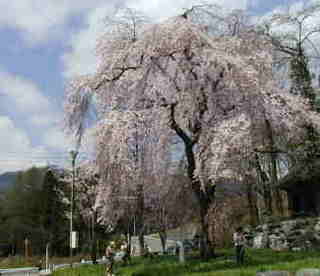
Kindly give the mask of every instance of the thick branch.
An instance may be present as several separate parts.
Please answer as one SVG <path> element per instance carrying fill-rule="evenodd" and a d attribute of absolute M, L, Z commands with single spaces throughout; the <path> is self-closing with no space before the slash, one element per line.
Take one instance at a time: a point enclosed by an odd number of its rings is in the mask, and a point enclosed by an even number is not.
<path fill-rule="evenodd" d="M 127 67 L 118 67 L 114 69 L 116 70 L 120 70 L 120 73 L 112 78 L 111 79 L 105 78 L 97 84 L 94 88 L 94 90 L 98 90 L 101 86 L 108 82 L 111 82 L 119 80 L 126 71 L 132 70 L 136 70 L 141 67 L 137 66 L 129 66 Z"/>
<path fill-rule="evenodd" d="M 188 145 L 193 146 L 194 142 L 193 141 L 187 134 L 177 123 L 175 119 L 175 109 L 177 105 L 177 103 L 174 103 L 169 105 L 170 111 L 169 116 L 170 124 L 170 128 L 174 130 L 178 136 L 182 139 L 186 146 Z M 164 104 L 163 106 L 165 106 Z"/>

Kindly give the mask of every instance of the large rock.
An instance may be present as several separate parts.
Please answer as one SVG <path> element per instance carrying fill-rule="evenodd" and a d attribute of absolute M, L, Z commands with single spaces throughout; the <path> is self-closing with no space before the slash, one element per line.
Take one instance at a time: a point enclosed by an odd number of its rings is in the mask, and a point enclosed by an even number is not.
<path fill-rule="evenodd" d="M 253 248 L 267 248 L 268 246 L 269 241 L 268 239 L 268 235 L 264 232 L 259 232 L 254 236 L 253 241 Z"/>
<path fill-rule="evenodd" d="M 285 235 L 280 233 L 278 234 L 271 234 L 269 237 L 269 247 L 274 250 L 280 251 L 289 249 L 289 246 Z"/>
<path fill-rule="evenodd" d="M 284 221 L 281 223 L 281 227 L 283 230 L 284 231 L 287 233 L 292 230 L 296 227 L 297 221 L 293 220 L 288 220 L 290 221 Z"/>
<path fill-rule="evenodd" d="M 296 276 L 320 276 L 320 270 L 318 269 L 303 269 L 299 270 L 297 273 L 296 271 Z"/>
<path fill-rule="evenodd" d="M 292 276 L 292 274 L 290 272 L 286 271 L 268 271 L 264 272 L 259 272 L 255 275 L 258 276 Z"/>
<path fill-rule="evenodd" d="M 314 230 L 317 232 L 320 232 L 320 220 L 318 220 L 314 226 Z"/>
<path fill-rule="evenodd" d="M 320 218 L 319 217 L 315 218 L 298 218 L 280 222 L 275 222 L 267 224 L 262 224 L 251 230 L 250 236 L 252 237 L 248 244 L 255 248 L 270 248 L 278 251 L 287 250 L 291 250 L 296 251 L 305 250 L 316 249 L 320 248 Z"/>

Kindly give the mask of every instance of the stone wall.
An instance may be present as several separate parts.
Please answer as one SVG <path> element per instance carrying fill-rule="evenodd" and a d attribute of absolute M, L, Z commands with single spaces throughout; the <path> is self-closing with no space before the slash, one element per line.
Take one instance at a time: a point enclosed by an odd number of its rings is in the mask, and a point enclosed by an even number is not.
<path fill-rule="evenodd" d="M 315 218 L 300 218 L 278 222 L 274 222 L 260 225 L 255 228 L 251 230 L 247 229 L 248 236 L 247 234 L 248 245 L 254 248 L 270 248 L 276 250 L 291 250 L 295 251 L 306 250 L 314 248 L 320 248 L 320 217 Z"/>

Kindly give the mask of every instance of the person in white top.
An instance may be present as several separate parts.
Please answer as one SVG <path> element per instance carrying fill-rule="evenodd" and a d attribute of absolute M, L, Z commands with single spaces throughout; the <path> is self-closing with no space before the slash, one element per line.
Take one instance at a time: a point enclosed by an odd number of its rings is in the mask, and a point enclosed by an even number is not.
<path fill-rule="evenodd" d="M 242 265 L 244 262 L 244 258 L 245 250 L 244 245 L 245 247 L 245 239 L 242 227 L 238 227 L 233 235 L 233 241 L 235 246 L 236 252 L 236 258 L 237 264 Z"/>

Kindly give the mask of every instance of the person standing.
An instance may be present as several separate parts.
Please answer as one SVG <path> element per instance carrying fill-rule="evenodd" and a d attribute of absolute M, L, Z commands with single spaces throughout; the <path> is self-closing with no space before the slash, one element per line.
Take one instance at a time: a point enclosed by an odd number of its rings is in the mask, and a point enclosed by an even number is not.
<path fill-rule="evenodd" d="M 238 227 L 233 235 L 233 241 L 235 246 L 236 254 L 236 260 L 238 265 L 242 265 L 244 263 L 245 245 L 245 239 L 242 227 Z"/>
<path fill-rule="evenodd" d="M 121 250 L 124 254 L 123 258 L 122 259 L 122 260 L 125 265 L 129 264 L 131 260 L 130 255 L 129 247 L 127 243 L 125 241 L 121 246 L 120 250 L 121 248 Z"/>
<path fill-rule="evenodd" d="M 111 243 L 106 249 L 106 253 L 105 251 L 106 257 L 108 261 L 106 265 L 106 276 L 112 276 L 113 274 L 114 258 L 114 252 L 112 246 L 113 244 Z"/>

